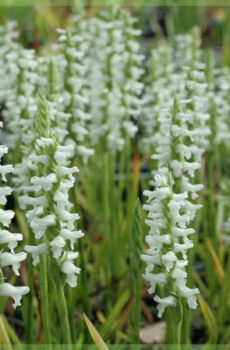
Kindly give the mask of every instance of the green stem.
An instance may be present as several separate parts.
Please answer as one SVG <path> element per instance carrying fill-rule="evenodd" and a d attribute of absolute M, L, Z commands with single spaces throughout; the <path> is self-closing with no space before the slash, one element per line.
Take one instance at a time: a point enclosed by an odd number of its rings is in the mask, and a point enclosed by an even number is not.
<path fill-rule="evenodd" d="M 118 156 L 120 157 L 119 162 L 119 172 L 118 191 L 118 199 L 117 201 L 118 211 L 119 227 L 120 231 L 121 231 L 123 223 L 123 212 L 122 199 L 124 188 L 124 178 L 125 160 L 125 152 L 120 152 L 122 153 Z"/>
<path fill-rule="evenodd" d="M 110 188 L 109 175 L 109 171 L 108 160 L 109 154 L 105 153 L 103 157 L 103 181 L 102 185 L 103 203 L 104 218 L 105 226 L 104 224 L 105 230 L 105 237 L 104 239 L 106 240 L 108 249 L 107 250 L 107 258 L 108 264 L 105 265 L 105 273 L 106 285 L 110 285 L 111 277 L 113 274 L 112 268 L 113 264 L 111 250 L 111 239 L 110 234 L 111 236 L 110 227 L 110 209 L 109 192 Z M 108 290 L 106 300 L 107 306 L 108 313 L 111 307 L 111 298 L 109 288 Z"/>
<path fill-rule="evenodd" d="M 78 242 L 79 251 L 81 264 L 81 272 L 80 277 L 81 281 L 80 285 L 82 286 L 84 293 L 83 291 L 82 299 L 84 310 L 88 317 L 91 317 L 91 312 L 92 312 L 91 308 L 91 304 L 89 296 L 89 290 L 87 281 L 86 260 L 84 247 L 81 238 Z M 73 188 L 72 195 L 75 212 L 77 212 L 80 214 L 80 208 L 78 204 L 77 196 L 77 192 L 76 188 Z M 81 224 L 81 228 L 83 225 L 82 221 L 78 224 Z M 83 215 L 80 215 L 81 219 L 82 220 Z"/>
<path fill-rule="evenodd" d="M 85 257 L 83 244 L 81 238 L 79 241 L 79 251 L 81 259 L 81 277 L 80 275 L 81 281 L 81 285 L 83 289 L 82 297 L 83 307 L 86 314 L 90 317 L 91 317 L 92 310 L 91 305 L 88 289 L 87 277 L 86 268 L 86 261 Z"/>
<path fill-rule="evenodd" d="M 114 191 L 115 185 L 114 187 L 115 169 L 115 158 L 112 154 L 108 154 L 108 185 L 109 183 L 108 192 L 108 201 L 110 209 L 109 212 L 109 234 L 111 242 L 111 268 L 112 276 L 118 276 L 120 272 L 119 264 L 120 264 L 119 258 L 116 262 L 116 257 L 120 256 L 118 255 L 119 247 L 118 248 L 119 241 L 114 232 L 114 224 L 116 219 L 117 221 L 116 208 Z"/>
<path fill-rule="evenodd" d="M 117 247 L 119 244 L 119 242 L 121 242 L 123 238 L 124 222 L 124 206 L 123 195 L 125 187 L 124 175 L 125 173 L 125 152 L 121 152 L 119 155 L 119 178 L 117 187 L 116 208 L 118 221 L 116 238 L 117 242 Z M 118 248 L 117 251 L 117 257 L 118 265 L 117 269 L 118 273 L 122 274 L 125 268 L 124 259 L 123 260 L 124 254 L 124 253 L 122 249 Z"/>
<path fill-rule="evenodd" d="M 224 324 L 225 325 L 226 320 L 228 312 L 228 308 L 226 306 L 228 303 L 229 294 L 230 286 L 230 277 L 229 279 L 230 271 L 230 258 L 229 260 L 230 248 L 228 251 L 228 261 L 225 276 L 221 290 L 220 295 L 220 301 L 219 306 L 217 312 L 216 318 L 218 326 L 219 331 L 223 330 L 223 334 L 225 330 Z"/>
<path fill-rule="evenodd" d="M 189 308 L 186 300 L 182 300 L 181 303 L 183 310 L 182 318 L 181 333 L 181 344 L 190 344 L 190 316 L 191 312 Z"/>
<path fill-rule="evenodd" d="M 129 232 L 131 223 L 132 215 L 138 193 L 139 181 L 139 156 L 137 152 L 136 152 L 133 159 L 133 165 L 132 176 L 132 180 L 130 180 L 130 188 L 128 202 L 127 221 L 127 232 Z"/>
<path fill-rule="evenodd" d="M 30 255 L 28 258 L 28 283 L 30 290 L 29 297 L 28 295 L 27 313 L 25 325 L 26 331 L 26 344 L 33 344 L 34 342 L 34 326 L 33 328 L 34 320 L 34 312 L 33 314 L 34 309 L 33 302 L 34 294 L 33 275 L 33 270 L 32 259 Z"/>
<path fill-rule="evenodd" d="M 130 266 L 132 274 L 133 280 L 133 291 L 134 301 L 132 313 L 130 321 L 131 325 L 131 337 L 133 344 L 140 344 L 140 337 L 139 332 L 140 334 L 141 314 L 141 272 L 142 268 L 141 255 L 142 245 L 143 247 L 142 238 L 143 234 L 142 233 L 142 225 L 141 208 L 139 198 L 136 202 L 135 207 L 133 211 L 132 218 L 132 223 L 130 233 Z"/>
<path fill-rule="evenodd" d="M 44 255 L 42 255 L 40 260 L 40 277 L 41 297 L 41 304 L 42 314 L 44 326 L 45 336 L 45 340 L 46 344 L 52 344 L 51 331 L 50 315 L 49 308 L 49 297 L 48 282 L 47 278 L 48 274 L 47 263 L 47 257 Z"/>
<path fill-rule="evenodd" d="M 181 350 L 181 332 L 182 328 L 183 310 L 182 302 L 181 301 L 179 297 L 177 301 L 179 305 L 175 308 L 173 308 L 169 307 L 166 311 L 166 320 L 167 324 L 166 333 L 166 343 L 172 345 L 170 344 L 174 344 L 176 345 L 172 348 L 175 350 Z"/>
<path fill-rule="evenodd" d="M 57 283 L 57 287 L 58 305 L 58 309 L 61 326 L 63 334 L 64 345 L 65 344 L 70 344 L 72 343 L 71 336 L 69 321 L 68 316 L 68 312 L 65 295 L 64 292 L 64 285 L 58 279 Z"/>

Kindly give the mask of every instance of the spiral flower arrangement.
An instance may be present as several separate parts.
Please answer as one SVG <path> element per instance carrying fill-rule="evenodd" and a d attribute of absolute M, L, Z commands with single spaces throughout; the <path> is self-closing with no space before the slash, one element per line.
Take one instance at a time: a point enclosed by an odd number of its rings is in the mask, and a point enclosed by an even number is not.
<path fill-rule="evenodd" d="M 144 205 L 144 209 L 148 212 L 146 222 L 150 229 L 149 233 L 146 237 L 146 241 L 149 247 L 146 254 L 142 255 L 142 259 L 147 263 L 147 265 L 144 277 L 150 284 L 149 292 L 154 294 L 157 286 L 161 292 L 161 296 L 155 295 L 154 299 L 158 304 L 158 316 L 161 317 L 166 307 L 175 307 L 177 304 L 177 298 L 183 297 L 187 299 L 189 307 L 193 309 L 197 307 L 196 296 L 199 292 L 198 288 L 192 289 L 187 286 L 187 277 L 186 266 L 188 266 L 188 250 L 193 247 L 193 243 L 189 236 L 195 233 L 194 229 L 189 226 L 194 219 L 196 211 L 201 207 L 201 205 L 193 203 L 198 191 L 202 190 L 203 186 L 199 184 L 195 184 L 191 181 L 194 177 L 197 170 L 201 167 L 200 158 L 203 152 L 197 145 L 192 143 L 193 136 L 201 134 L 202 130 L 198 129 L 189 130 L 187 123 L 190 114 L 181 111 L 180 102 L 188 103 L 188 101 L 179 101 L 175 98 L 173 106 L 160 112 L 158 121 L 160 125 L 159 129 L 165 133 L 165 137 L 159 136 L 156 151 L 152 158 L 157 160 L 158 164 L 156 170 L 153 171 L 153 180 L 151 183 L 154 187 L 154 191 L 147 190 L 143 193 L 148 197 L 147 204 Z M 189 145 L 185 143 L 186 138 L 190 139 Z"/>
<path fill-rule="evenodd" d="M 3 209 L 7 202 L 7 198 L 12 192 L 11 187 L 7 186 L 1 185 L 0 191 L 1 195 L 0 204 L 0 242 L 1 246 L 0 259 L 0 296 L 8 296 L 14 299 L 14 308 L 21 305 L 21 300 L 22 296 L 29 293 L 29 288 L 26 286 L 18 287 L 6 282 L 4 276 L 2 268 L 7 266 L 11 266 L 16 276 L 20 276 L 19 267 L 20 269 L 20 263 L 26 260 L 27 256 L 27 252 L 15 252 L 15 250 L 23 239 L 22 233 L 13 233 L 9 231 L 9 227 L 12 220 L 15 214 L 13 210 L 9 210 Z M 7 182 L 6 176 L 14 171 L 13 165 L 8 164 L 1 164 L 0 167 L 1 180 L 1 184 Z M 8 152 L 8 148 L 4 145 L 0 145 L 0 158 L 2 163 L 2 157 Z M 3 126 L 1 122 L 0 126 L 1 130 Z M 6 249 L 7 246 L 8 252 Z"/>

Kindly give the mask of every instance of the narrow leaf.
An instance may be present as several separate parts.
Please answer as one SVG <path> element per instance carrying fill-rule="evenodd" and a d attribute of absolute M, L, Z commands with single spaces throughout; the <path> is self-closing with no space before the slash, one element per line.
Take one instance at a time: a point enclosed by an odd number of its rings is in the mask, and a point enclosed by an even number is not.
<path fill-rule="evenodd" d="M 4 326 L 8 334 L 10 339 L 13 343 L 17 345 L 21 344 L 21 343 L 17 335 L 14 330 L 10 325 L 4 315 L 2 315 L 0 319 Z"/>
<path fill-rule="evenodd" d="M 96 344 L 99 350 L 108 350 L 108 348 L 100 335 L 91 322 L 85 314 L 83 314 L 84 320 L 89 331 L 95 344 Z"/>
<path fill-rule="evenodd" d="M 202 313 L 204 317 L 208 328 L 209 334 L 209 343 L 212 344 L 216 344 L 217 340 L 217 327 L 215 319 L 211 310 L 206 302 L 202 297 L 200 294 L 198 297 L 198 301 L 201 308 Z"/>
<path fill-rule="evenodd" d="M 128 301 L 130 297 L 130 292 L 129 290 L 125 290 L 125 291 L 120 297 L 112 310 L 109 315 L 104 324 L 103 324 L 101 328 L 101 332 L 102 336 L 107 338 L 108 336 L 109 331 L 110 331 L 114 321 L 118 319 L 124 307 Z"/>
<path fill-rule="evenodd" d="M 225 274 L 219 259 L 213 247 L 212 242 L 208 239 L 206 239 L 206 242 L 205 242 L 209 253 L 211 257 L 212 261 L 217 277 L 220 283 L 221 282 L 222 284 L 223 279 Z"/>
<path fill-rule="evenodd" d="M 8 334 L 3 321 L 1 315 L 0 317 L 0 344 L 8 345 L 10 350 L 11 348 L 11 344 L 10 340 L 8 336 Z"/>
<path fill-rule="evenodd" d="M 139 343 L 139 334 L 141 315 L 141 261 L 142 239 L 141 214 L 141 208 L 140 203 L 138 198 L 133 211 L 132 217 L 130 233 L 130 257 L 131 269 L 133 280 L 133 286 L 134 304 L 132 312 L 131 321 L 131 333 L 132 341 L 135 345 Z"/>

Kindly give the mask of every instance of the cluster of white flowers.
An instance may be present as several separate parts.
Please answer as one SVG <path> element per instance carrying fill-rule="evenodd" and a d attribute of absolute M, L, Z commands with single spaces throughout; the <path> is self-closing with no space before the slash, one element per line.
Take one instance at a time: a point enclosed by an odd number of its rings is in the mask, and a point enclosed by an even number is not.
<path fill-rule="evenodd" d="M 65 139 L 65 144 L 73 144 L 76 150 L 76 153 L 82 157 L 84 162 L 87 162 L 88 158 L 94 154 L 94 150 L 86 147 L 83 145 L 83 141 L 87 141 L 89 123 L 91 119 L 91 115 L 87 112 L 89 100 L 88 99 L 88 93 L 86 85 L 86 79 L 87 69 L 83 62 L 85 57 L 84 52 L 80 51 L 81 47 L 80 43 L 83 41 L 83 36 L 78 33 L 74 33 L 72 28 L 70 26 L 69 30 L 58 29 L 58 44 L 54 44 L 54 50 L 61 53 L 54 58 L 58 68 L 60 77 L 59 79 L 62 83 L 61 89 L 63 98 L 63 112 L 69 114 L 70 116 L 66 125 L 66 129 L 68 132 Z"/>
<path fill-rule="evenodd" d="M 15 249 L 23 239 L 22 233 L 11 233 L 8 229 L 11 222 L 14 216 L 14 211 L 10 210 L 5 210 L 4 207 L 7 201 L 6 197 L 12 193 L 12 189 L 8 186 L 0 186 L 0 243 L 1 247 L 0 256 L 0 296 L 11 296 L 14 300 L 14 307 L 21 305 L 21 299 L 23 295 L 28 294 L 29 288 L 25 286 L 17 287 L 5 282 L 4 279 L 2 269 L 6 266 L 11 266 L 16 276 L 20 275 L 19 271 L 20 263 L 26 259 L 28 253 L 22 252 L 15 253 Z M 0 166 L 1 182 L 6 182 L 6 175 L 13 172 L 14 168 L 10 165 L 5 165 L 1 164 Z M 4 145 L 0 145 L 0 160 L 8 152 L 8 148 Z M 7 245 L 9 251 L 4 251 L 1 245 Z M 2 129 L 2 124 L 1 122 L 0 127 Z"/>
<path fill-rule="evenodd" d="M 202 54 L 202 50 L 200 49 L 201 43 L 201 35 L 200 31 L 198 27 L 193 27 L 195 28 L 192 28 L 191 32 L 186 34 L 179 34 L 175 36 L 174 49 L 175 47 L 174 54 L 175 58 L 174 63 L 176 67 L 180 69 L 181 67 L 186 66 L 190 66 L 194 64 L 192 63 L 198 62 L 200 61 Z"/>
<path fill-rule="evenodd" d="M 190 113 L 187 118 L 190 125 L 189 130 L 194 126 L 202 131 L 198 135 L 194 135 L 195 141 L 201 148 L 208 149 L 210 132 L 209 123 L 209 102 L 212 92 L 208 91 L 205 73 L 206 66 L 203 62 L 203 53 L 200 47 L 200 37 L 199 32 L 196 27 L 190 34 L 176 36 L 175 41 L 172 45 L 164 43 L 152 51 L 149 64 L 151 77 L 146 83 L 146 89 L 144 105 L 145 105 L 143 119 L 141 126 L 141 147 L 145 152 L 154 149 L 157 141 L 156 139 L 158 132 L 158 119 L 159 113 L 168 103 L 176 93 L 179 99 L 186 101 L 186 113 Z"/>
<path fill-rule="evenodd" d="M 143 74 L 142 64 L 144 56 L 140 54 L 140 47 L 136 39 L 140 35 L 140 31 L 134 28 L 135 21 L 129 13 L 119 7 L 113 6 L 103 12 L 99 18 L 92 18 L 89 22 L 89 41 L 92 45 L 90 47 L 88 61 L 89 71 L 88 78 L 90 86 L 89 87 L 90 111 L 93 117 L 90 129 L 90 133 L 93 145 L 105 140 L 109 149 L 114 153 L 123 149 L 126 137 L 133 138 L 137 131 L 137 123 L 140 117 L 142 102 L 140 97 L 143 89 L 143 85 L 140 81 Z"/>
<path fill-rule="evenodd" d="M 16 161 L 21 161 L 20 150 L 28 152 L 34 137 L 33 132 L 33 120 L 37 110 L 37 92 L 38 88 L 42 88 L 47 95 L 51 112 L 51 118 L 53 130 L 58 135 L 60 144 L 73 144 L 75 148 L 75 152 L 73 152 L 73 158 L 77 155 L 87 162 L 88 158 L 94 154 L 94 150 L 88 147 L 89 142 L 88 133 L 88 124 L 91 118 L 88 112 L 88 95 L 86 87 L 86 74 L 87 70 L 83 63 L 84 59 L 84 54 L 78 48 L 79 40 L 84 41 L 76 34 L 71 34 L 72 30 L 68 31 L 59 29 L 59 43 L 54 46 L 54 51 L 51 58 L 44 56 L 36 58 L 34 49 L 24 49 L 17 40 L 19 36 L 14 22 L 10 22 L 5 26 L 0 27 L 0 41 L 2 45 L 0 52 L 0 59 L 4 63 L 0 70 L 0 76 L 4 81 L 7 76 L 7 83 L 0 86 L 0 101 L 4 102 L 6 107 L 3 112 L 3 116 L 9 132 L 9 136 L 7 141 L 12 150 L 16 153 L 15 157 Z"/>
<path fill-rule="evenodd" d="M 147 152 L 151 147 L 155 145 L 155 132 L 157 132 L 157 125 L 158 114 L 171 98 L 174 92 L 175 86 L 171 81 L 171 76 L 174 72 L 174 68 L 172 56 L 173 51 L 170 45 L 166 42 L 162 42 L 158 47 L 152 50 L 149 62 L 147 63 L 150 74 L 146 77 L 145 88 L 145 92 L 143 98 L 143 113 L 142 117 L 140 121 L 140 127 L 142 131 L 142 136 L 140 140 L 140 147 L 142 152 Z"/>
<path fill-rule="evenodd" d="M 217 111 L 216 122 L 217 133 L 216 138 L 216 143 L 224 145 L 228 148 L 230 146 L 229 141 L 230 121 L 229 123 L 230 109 L 230 104 L 229 106 L 230 98 L 229 94 L 230 92 L 230 70 L 227 66 L 221 69 L 215 70 L 216 75 L 215 76 L 216 86 L 214 86 L 215 90 L 214 99 L 216 106 Z"/>
<path fill-rule="evenodd" d="M 141 81 L 144 72 L 143 67 L 144 56 L 140 52 L 140 46 L 137 40 L 141 32 L 135 28 L 135 18 L 127 11 L 118 6 L 110 6 L 98 17 L 87 19 L 83 10 L 76 10 L 72 20 L 72 24 L 68 30 L 58 29 L 58 43 L 53 45 L 51 54 L 52 58 L 45 56 L 36 57 L 34 50 L 30 49 L 25 50 L 17 40 L 19 35 L 15 29 L 15 23 L 10 23 L 0 28 L 0 41 L 4 43 L 0 53 L 4 66 L 0 71 L 0 77 L 8 77 L 6 86 L 0 90 L 0 95 L 6 106 L 3 115 L 10 131 L 9 144 L 14 150 L 16 145 L 22 144 L 26 145 L 23 151 L 27 152 L 26 147 L 30 148 L 30 144 L 33 139 L 32 126 L 37 104 L 36 92 L 40 87 L 45 93 L 50 106 L 52 126 L 61 144 L 73 144 L 75 149 L 73 156 L 81 156 L 84 162 L 95 153 L 91 146 L 105 141 L 111 152 L 115 153 L 122 150 L 127 139 L 133 138 L 137 132 L 141 117 L 143 103 L 141 98 L 144 85 Z M 18 157 L 18 161 L 22 160 Z"/>
<path fill-rule="evenodd" d="M 14 179 L 17 184 L 17 189 L 19 193 L 19 204 L 22 210 L 25 211 L 27 220 L 35 237 L 36 246 L 26 245 L 25 250 L 32 254 L 34 266 L 39 263 L 39 255 L 44 254 L 48 254 L 54 258 L 61 271 L 66 275 L 66 282 L 72 287 L 77 286 L 77 279 L 80 269 L 74 265 L 74 261 L 79 254 L 73 250 L 78 238 L 84 237 L 82 231 L 76 228 L 76 222 L 79 218 L 79 214 L 71 212 L 73 205 L 69 199 L 69 190 L 75 185 L 75 175 L 78 171 L 78 167 L 69 167 L 69 160 L 72 156 L 74 149 L 73 145 L 60 145 L 52 135 L 49 122 L 49 108 L 43 95 L 39 97 L 38 113 L 36 117 L 38 133 L 44 134 L 38 137 L 34 144 L 33 150 L 24 162 L 24 166 L 17 166 L 15 172 L 18 177 Z M 42 119 L 47 120 L 43 125 Z"/>
<path fill-rule="evenodd" d="M 82 232 L 76 229 L 75 221 L 79 220 L 79 215 L 71 212 L 73 206 L 69 199 L 68 192 L 75 184 L 75 173 L 79 170 L 75 167 L 71 167 L 76 156 L 82 157 L 85 162 L 94 152 L 87 144 L 88 125 L 90 118 L 88 111 L 88 101 L 86 85 L 86 76 L 87 70 L 83 63 L 86 50 L 82 53 L 79 48 L 84 49 L 84 39 L 72 31 L 59 30 L 59 42 L 56 46 L 57 53 L 53 52 L 52 58 L 46 57 L 35 57 L 35 50 L 26 50 L 17 42 L 18 34 L 14 23 L 9 22 L 6 26 L 0 27 L 0 40 L 1 44 L 0 57 L 4 65 L 0 70 L 0 78 L 8 77 L 7 83 L 4 88 L 0 88 L 0 100 L 5 106 L 2 114 L 6 122 L 9 133 L 7 140 L 12 149 L 16 169 L 13 180 L 19 195 L 19 203 L 35 236 L 36 246 L 26 246 L 26 251 L 32 254 L 35 265 L 39 262 L 39 255 L 51 253 L 56 260 L 61 270 L 66 276 L 66 280 L 72 287 L 76 286 L 77 279 L 80 269 L 73 264 L 78 254 L 73 250 L 77 239 L 83 236 Z M 45 134 L 39 137 L 39 128 L 36 121 L 38 113 L 49 113 L 51 128 L 54 136 Z M 42 111 L 37 106 L 38 96 L 37 92 L 40 87 L 47 93 L 48 102 L 42 105 Z M 4 181 L 9 166 L 3 166 L 2 175 Z M 19 265 L 16 260 L 13 267 L 16 273 Z M 5 219 L 4 223 L 8 224 L 7 217 L 2 213 Z M 44 131 L 48 125 L 43 124 Z M 5 261 L 9 258 L 4 255 Z"/>
<path fill-rule="evenodd" d="M 19 163 L 16 167 L 14 182 L 19 194 L 19 203 L 33 232 L 36 245 L 26 245 L 25 250 L 32 255 L 34 265 L 38 265 L 41 253 L 53 258 L 71 287 L 75 287 L 80 269 L 73 264 L 78 254 L 75 250 L 75 243 L 84 235 L 75 225 L 80 215 L 71 212 L 73 207 L 68 192 L 73 188 L 78 168 L 73 165 L 76 156 L 82 157 L 85 163 L 95 152 L 90 148 L 93 143 L 100 151 L 107 147 L 114 154 L 124 149 L 126 141 L 132 139 L 139 132 L 139 143 L 145 152 L 154 149 L 155 168 L 150 184 L 155 189 L 145 192 L 149 202 L 143 208 L 148 212 L 146 223 L 151 229 L 145 240 L 149 246 L 147 253 L 141 257 L 147 262 L 145 277 L 151 284 L 150 292 L 155 293 L 156 285 L 162 285 L 162 296 L 155 295 L 154 299 L 158 304 L 159 317 L 163 314 L 166 306 L 177 306 L 177 296 L 186 297 L 190 308 L 195 308 L 198 290 L 187 287 L 188 250 L 194 246 L 189 236 L 195 232 L 190 226 L 200 205 L 194 203 L 203 185 L 196 183 L 195 175 L 201 166 L 203 152 L 219 144 L 229 144 L 230 82 L 228 67 L 217 71 L 218 92 L 207 75 L 200 43 L 199 31 L 195 29 L 189 34 L 176 36 L 173 45 L 163 43 L 152 51 L 149 63 L 146 68 L 149 73 L 144 86 L 144 59 L 137 39 L 142 34 L 135 27 L 135 20 L 128 11 L 118 6 L 107 7 L 98 17 L 86 19 L 83 10 L 76 11 L 69 29 L 58 29 L 58 43 L 52 46 L 51 57 L 37 57 L 34 50 L 26 50 L 17 42 L 18 34 L 13 21 L 0 28 L 0 61 L 4 63 L 0 68 L 0 101 L 5 107 L 2 114 L 7 124 L 14 161 Z M 2 228 L 0 234 L 0 243 L 6 243 L 11 251 L 0 253 L 0 266 L 12 265 L 14 272 L 18 275 L 19 263 L 26 258 L 26 253 L 14 253 L 18 241 L 22 240 L 22 234 L 13 234 Z M 1 209 L 2 225 L 8 227 L 13 216 L 13 212 Z M 6 205 L 6 196 L 11 193 L 10 187 L 2 187 L 0 205 Z M 10 165 L 0 165 L 1 180 L 6 181 L 5 175 L 13 169 Z M 4 287 L 16 297 L 16 289 L 3 282 L 0 286 L 0 295 L 4 295 Z M 41 97 L 37 108 L 37 92 L 40 87 L 47 96 L 47 102 Z M 1 145 L 0 157 L 8 150 Z M 179 101 L 171 99 L 176 93 Z M 22 294 L 29 291 L 23 286 Z M 19 304 L 20 298 L 15 300 L 15 305 Z"/>
<path fill-rule="evenodd" d="M 224 68 L 214 70 L 213 104 L 209 107 L 212 108 L 213 117 L 212 128 L 215 131 L 212 140 L 212 144 L 213 148 L 209 151 L 217 155 L 217 157 L 221 155 L 222 167 L 222 172 L 221 176 L 226 175 L 229 177 L 229 153 L 230 141 L 229 137 L 230 129 L 230 78 L 230 69 L 227 67 L 222 67 Z M 229 180 L 225 181 L 226 182 L 221 182 L 221 185 L 220 208 L 224 208 L 222 216 L 222 220 L 217 220 L 217 233 L 219 230 L 223 230 L 223 234 L 222 237 L 225 244 L 229 246 L 230 240 L 230 221 L 229 198 Z M 218 152 L 222 152 L 219 155 Z"/>
<path fill-rule="evenodd" d="M 183 86 L 181 83 L 181 89 L 177 96 L 186 101 L 186 105 L 187 121 L 190 125 L 189 129 L 196 128 L 201 131 L 195 133 L 193 136 L 194 143 L 202 148 L 207 149 L 209 145 L 209 134 L 210 136 L 209 120 L 210 118 L 208 105 L 209 97 L 207 88 L 208 86 L 205 79 L 205 72 L 204 74 L 205 65 L 201 63 L 194 64 L 192 67 L 186 66 L 184 68 L 185 76 Z"/>
<path fill-rule="evenodd" d="M 158 163 L 157 170 L 153 171 L 153 180 L 151 184 L 155 189 L 151 191 L 148 190 L 143 193 L 148 197 L 147 204 L 144 205 L 144 209 L 148 212 L 146 223 L 150 228 L 150 231 L 146 238 L 146 242 L 149 246 L 146 255 L 142 255 L 142 259 L 146 261 L 147 265 L 144 277 L 150 284 L 149 292 L 154 293 L 157 284 L 163 287 L 163 298 L 157 296 L 153 299 L 158 302 L 158 314 L 161 318 L 166 306 L 177 306 L 176 296 L 186 297 L 190 308 L 196 308 L 196 296 L 199 292 L 198 289 L 192 289 L 186 286 L 187 273 L 185 269 L 188 264 L 188 260 L 187 251 L 193 247 L 193 243 L 188 236 L 194 233 L 194 230 L 189 226 L 193 220 L 196 212 L 202 205 L 192 203 L 197 197 L 197 191 L 201 190 L 203 185 L 194 183 L 194 177 L 196 172 L 201 166 L 201 156 L 204 150 L 193 142 L 194 136 L 198 136 L 202 132 L 199 128 L 190 130 L 188 126 L 191 126 L 191 115 L 189 111 L 183 111 L 184 106 L 191 101 L 180 101 L 181 107 L 176 99 L 172 107 L 159 112 L 158 120 L 159 131 L 156 149 L 157 153 L 152 156 Z"/>
<path fill-rule="evenodd" d="M 86 66 L 88 67 L 87 56 L 88 53 L 90 48 L 89 36 L 88 25 L 88 20 L 87 20 L 85 8 L 82 6 L 76 6 L 78 7 L 73 7 L 73 15 L 71 19 L 71 28 L 72 34 L 76 37 L 74 38 L 78 37 L 78 40 L 75 39 L 75 46 L 79 51 L 83 53 L 85 65 Z"/>
<path fill-rule="evenodd" d="M 16 24 L 14 21 L 10 21 L 4 26 L 0 26 L 0 58 L 1 62 L 0 73 L 1 82 L 0 91 L 0 102 L 3 102 L 9 95 L 10 97 L 12 87 L 16 85 L 16 81 L 17 75 L 15 75 L 17 68 L 14 61 L 12 62 L 14 55 L 13 53 L 18 50 L 19 45 L 18 45 L 17 41 L 19 34 L 16 30 Z"/>
<path fill-rule="evenodd" d="M 0 33 L 1 31 L 0 39 L 3 43 L 0 54 L 0 58 L 3 63 L 0 73 L 0 77 L 3 78 L 0 90 L 0 101 L 5 102 L 6 108 L 2 113 L 6 122 L 9 133 L 8 144 L 13 150 L 17 149 L 16 145 L 23 143 L 26 144 L 30 142 L 32 138 L 30 133 L 26 131 L 31 128 L 36 109 L 36 102 L 34 96 L 37 84 L 37 62 L 35 58 L 35 51 L 31 49 L 24 49 L 16 40 L 19 36 L 14 22 L 10 22 L 4 27 L 0 27 Z M 7 83 L 4 82 L 7 77 Z"/>

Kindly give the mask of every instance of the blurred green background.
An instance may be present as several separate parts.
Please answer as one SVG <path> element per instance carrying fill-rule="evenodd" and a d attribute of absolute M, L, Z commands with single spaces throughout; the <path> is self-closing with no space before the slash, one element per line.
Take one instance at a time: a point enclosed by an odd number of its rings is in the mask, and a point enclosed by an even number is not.
<path fill-rule="evenodd" d="M 224 49 L 223 49 L 225 64 L 230 64 L 230 56 L 229 52 L 230 42 L 230 7 L 218 6 L 161 6 L 138 6 L 134 7 L 130 6 L 127 8 L 139 18 L 139 24 L 143 32 L 142 40 L 147 44 L 162 36 L 169 37 L 177 33 L 183 33 L 190 30 L 195 25 L 200 25 L 202 33 L 202 42 L 203 46 L 210 45 L 220 47 L 223 43 Z M 46 6 L 37 5 L 33 6 L 0 6 L 0 23 L 4 23 L 8 18 L 17 21 L 19 29 L 21 33 L 21 41 L 27 47 L 31 47 L 37 50 L 45 48 L 49 46 L 51 42 L 55 41 L 56 35 L 56 28 L 64 28 L 70 20 L 74 6 Z M 87 16 L 89 17 L 93 16 L 101 10 L 102 6 L 94 6 L 94 1 L 89 1 L 87 6 L 85 7 Z"/>

